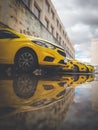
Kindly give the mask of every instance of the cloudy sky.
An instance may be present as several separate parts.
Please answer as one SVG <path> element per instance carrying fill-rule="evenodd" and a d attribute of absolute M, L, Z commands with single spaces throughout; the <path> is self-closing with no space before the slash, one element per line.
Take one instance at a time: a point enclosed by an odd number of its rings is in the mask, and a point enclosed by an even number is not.
<path fill-rule="evenodd" d="M 53 3 L 62 22 L 65 27 L 65 29 L 67 32 L 69 37 L 74 45 L 75 51 L 76 51 L 75 55 L 76 59 L 78 59 L 82 61 L 90 62 L 91 53 L 90 52 L 91 40 L 94 38 L 98 38 L 98 0 L 51 0 Z"/>

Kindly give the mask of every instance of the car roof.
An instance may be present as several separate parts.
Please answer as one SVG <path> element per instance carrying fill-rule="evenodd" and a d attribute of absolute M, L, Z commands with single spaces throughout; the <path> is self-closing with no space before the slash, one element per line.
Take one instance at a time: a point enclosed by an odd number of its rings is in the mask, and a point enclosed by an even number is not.
<path fill-rule="evenodd" d="M 49 43 L 62 49 L 65 49 L 63 47 L 57 44 L 44 39 L 40 38 L 41 37 L 36 37 L 28 35 L 22 34 L 12 29 L 8 28 L 0 28 L 0 30 L 4 30 L 9 31 L 16 34 L 17 35 L 22 38 L 24 38 L 24 37 L 28 39 L 33 41 L 34 40 L 35 40 L 38 41 L 36 40 L 43 41 L 49 42 Z"/>
<path fill-rule="evenodd" d="M 43 39 L 39 37 L 30 36 L 26 35 L 29 39 L 33 41 L 33 40 L 38 41 L 36 40 L 48 42 L 49 43 L 62 49 L 65 49 L 63 47 L 57 44 L 47 40 Z"/>

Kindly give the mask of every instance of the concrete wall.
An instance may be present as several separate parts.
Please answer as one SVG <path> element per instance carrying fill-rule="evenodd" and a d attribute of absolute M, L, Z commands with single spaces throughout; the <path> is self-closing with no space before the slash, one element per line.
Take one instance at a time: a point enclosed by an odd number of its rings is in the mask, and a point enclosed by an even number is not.
<path fill-rule="evenodd" d="M 20 2 L 18 5 L 16 2 L 12 2 L 16 0 L 10 0 L 9 6 L 10 4 L 9 11 L 9 15 L 8 26 L 18 31 L 19 32 L 26 34 L 32 35 L 36 36 L 41 37 L 50 41 L 55 42 L 59 44 L 53 36 L 48 31 L 45 27 L 33 14 L 25 5 Z"/>
<path fill-rule="evenodd" d="M 41 37 L 48 40 L 56 43 L 59 44 L 59 43 L 49 32 L 45 27 L 34 15 L 22 2 L 19 3 L 15 1 L 17 0 L 6 0 L 7 1 L 5 2 L 3 1 L 1 5 L 2 7 L 6 7 L 4 8 L 2 8 L 2 14 L 3 14 L 0 20 L 0 22 L 1 22 L 11 28 L 19 32 L 30 35 Z M 5 3 L 7 3 L 5 4 L 7 5 L 2 5 Z"/>

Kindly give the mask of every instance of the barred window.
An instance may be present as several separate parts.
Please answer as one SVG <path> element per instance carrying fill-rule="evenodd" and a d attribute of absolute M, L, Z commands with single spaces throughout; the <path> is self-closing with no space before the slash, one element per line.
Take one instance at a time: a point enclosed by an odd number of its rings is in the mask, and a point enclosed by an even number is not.
<path fill-rule="evenodd" d="M 48 19 L 45 18 L 45 25 L 48 30 L 49 27 L 49 23 Z"/>
<path fill-rule="evenodd" d="M 51 16 L 53 20 L 54 18 L 54 13 L 52 9 L 51 11 Z"/>
<path fill-rule="evenodd" d="M 51 33 L 53 34 L 54 33 L 54 29 L 52 25 L 51 27 Z"/>
<path fill-rule="evenodd" d="M 47 12 L 51 11 L 50 10 L 50 6 L 47 0 L 45 2 L 46 5 L 45 6 Z"/>
<path fill-rule="evenodd" d="M 34 4 L 34 13 L 36 17 L 40 19 L 40 15 L 41 11 L 40 10 L 37 6 L 38 5 Z"/>

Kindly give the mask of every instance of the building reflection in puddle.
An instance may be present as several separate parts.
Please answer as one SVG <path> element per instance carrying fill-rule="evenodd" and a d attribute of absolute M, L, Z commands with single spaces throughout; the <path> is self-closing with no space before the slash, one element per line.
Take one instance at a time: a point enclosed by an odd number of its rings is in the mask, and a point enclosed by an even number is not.
<path fill-rule="evenodd" d="M 89 82 L 93 80 L 95 76 L 91 75 L 52 75 L 36 76 L 32 74 L 17 74 L 13 75 L 7 75 L 1 76 L 0 83 L 0 128 L 5 129 L 5 128 L 16 129 L 22 129 L 26 130 L 31 129 L 37 130 L 40 129 L 44 130 L 45 129 L 59 129 L 64 119 L 69 108 L 69 107 L 73 101 L 75 93 L 75 87 L 82 83 Z"/>
<path fill-rule="evenodd" d="M 98 112 L 98 75 L 97 75 L 94 81 L 91 83 L 93 87 L 92 88 L 92 108 L 93 110 Z"/>
<path fill-rule="evenodd" d="M 90 83 L 86 81 L 85 84 L 82 84 L 76 87 L 75 90 L 75 96 L 72 104 L 71 105 L 62 125 L 61 130 L 73 130 L 71 129 L 76 130 L 83 130 L 81 129 L 90 130 L 98 130 L 98 90 L 97 92 L 98 88 L 98 76 L 96 81 L 96 76 L 93 82 L 91 77 L 91 82 Z M 90 79 L 88 79 L 89 80 L 90 82 Z M 90 77 L 92 76 L 88 76 Z"/>

